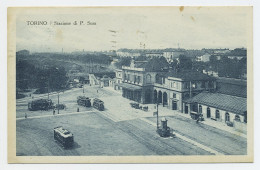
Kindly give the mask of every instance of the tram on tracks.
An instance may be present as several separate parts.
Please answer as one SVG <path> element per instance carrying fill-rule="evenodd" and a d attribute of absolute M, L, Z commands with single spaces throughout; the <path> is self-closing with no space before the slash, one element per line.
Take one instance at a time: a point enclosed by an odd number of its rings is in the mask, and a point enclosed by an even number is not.
<path fill-rule="evenodd" d="M 104 102 L 101 100 L 97 98 L 96 97 L 93 101 L 93 107 L 100 111 L 104 111 Z"/>
<path fill-rule="evenodd" d="M 34 100 L 28 103 L 28 110 L 30 111 L 45 110 L 53 109 L 54 105 L 53 107 L 53 103 L 51 99 L 37 99 L 39 100 Z"/>
<path fill-rule="evenodd" d="M 86 107 L 91 107 L 91 99 L 87 97 L 83 96 L 78 96 L 77 99 L 78 106 L 79 105 Z"/>
<path fill-rule="evenodd" d="M 69 148 L 73 146 L 74 142 L 74 138 L 73 134 L 69 131 L 65 129 L 61 126 L 57 126 L 59 127 L 55 127 L 54 130 L 54 140 L 58 142 L 65 148 Z"/>

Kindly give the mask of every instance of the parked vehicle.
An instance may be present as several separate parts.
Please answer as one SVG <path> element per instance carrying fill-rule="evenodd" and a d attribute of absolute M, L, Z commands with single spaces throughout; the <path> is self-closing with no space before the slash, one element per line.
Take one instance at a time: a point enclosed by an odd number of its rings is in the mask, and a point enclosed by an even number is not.
<path fill-rule="evenodd" d="M 233 127 L 233 122 L 227 121 L 226 122 L 227 126 Z"/>
<path fill-rule="evenodd" d="M 57 126 L 59 127 L 55 127 L 54 130 L 54 140 L 58 142 L 65 148 L 69 148 L 73 146 L 74 142 L 74 137 L 72 133 L 65 129 L 61 126 Z"/>
<path fill-rule="evenodd" d="M 139 103 L 130 103 L 131 107 L 137 109 L 141 108 L 139 107 Z"/>
<path fill-rule="evenodd" d="M 157 133 L 162 137 L 168 137 L 172 134 L 171 133 L 170 127 L 167 126 L 167 119 L 166 118 L 162 118 L 161 121 L 161 127 L 160 125 L 157 129 Z"/>
<path fill-rule="evenodd" d="M 95 98 L 93 101 L 93 107 L 101 111 L 105 110 L 104 109 L 104 102 L 102 100 Z"/>
<path fill-rule="evenodd" d="M 78 106 L 79 105 L 86 107 L 91 107 L 91 99 L 87 97 L 83 96 L 78 96 L 77 99 Z"/>
<path fill-rule="evenodd" d="M 28 103 L 28 110 L 31 111 L 44 110 L 48 110 L 53 108 L 53 105 L 52 100 L 48 99 L 37 99 L 39 100 L 34 100 Z"/>
<path fill-rule="evenodd" d="M 56 104 L 55 108 L 61 110 L 65 109 L 66 107 L 66 105 L 64 104 Z"/>

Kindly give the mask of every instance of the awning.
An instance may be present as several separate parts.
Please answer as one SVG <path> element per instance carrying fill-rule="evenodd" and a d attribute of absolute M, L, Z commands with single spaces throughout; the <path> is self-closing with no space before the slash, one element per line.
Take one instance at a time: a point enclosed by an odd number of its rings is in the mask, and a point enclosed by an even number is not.
<path fill-rule="evenodd" d="M 120 86 L 123 88 L 134 91 L 137 90 L 141 90 L 142 88 L 142 87 L 135 85 L 125 83 L 121 83 L 117 85 Z"/>

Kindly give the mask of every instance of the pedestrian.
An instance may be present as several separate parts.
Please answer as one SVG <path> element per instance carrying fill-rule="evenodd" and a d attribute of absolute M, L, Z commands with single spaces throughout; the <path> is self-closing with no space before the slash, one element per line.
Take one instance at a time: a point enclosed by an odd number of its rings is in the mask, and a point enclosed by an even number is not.
<path fill-rule="evenodd" d="M 77 112 L 79 112 L 79 108 L 77 108 Z"/>
<path fill-rule="evenodd" d="M 53 109 L 53 115 L 55 115 L 55 109 Z"/>
<path fill-rule="evenodd" d="M 27 119 L 27 113 L 25 113 L 25 119 Z"/>

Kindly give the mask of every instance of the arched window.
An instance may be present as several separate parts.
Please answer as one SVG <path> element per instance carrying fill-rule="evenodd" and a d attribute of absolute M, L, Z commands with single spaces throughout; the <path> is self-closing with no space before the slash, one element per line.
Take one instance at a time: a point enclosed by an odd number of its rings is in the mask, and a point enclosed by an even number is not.
<path fill-rule="evenodd" d="M 225 122 L 230 121 L 230 116 L 228 112 L 226 112 L 225 117 Z"/>
<path fill-rule="evenodd" d="M 237 121 L 241 121 L 240 118 L 240 116 L 239 115 L 235 115 L 235 120 Z"/>
<path fill-rule="evenodd" d="M 216 110 L 216 116 L 215 114 L 217 120 L 218 119 L 220 118 L 220 114 L 219 110 Z"/>
<path fill-rule="evenodd" d="M 151 75 L 149 74 L 148 73 L 146 77 L 147 83 L 151 83 Z"/>
<path fill-rule="evenodd" d="M 207 107 L 207 118 L 210 118 L 211 116 L 211 111 L 209 107 Z"/>
<path fill-rule="evenodd" d="M 199 105 L 199 113 L 202 113 L 202 107 L 203 106 Z"/>

